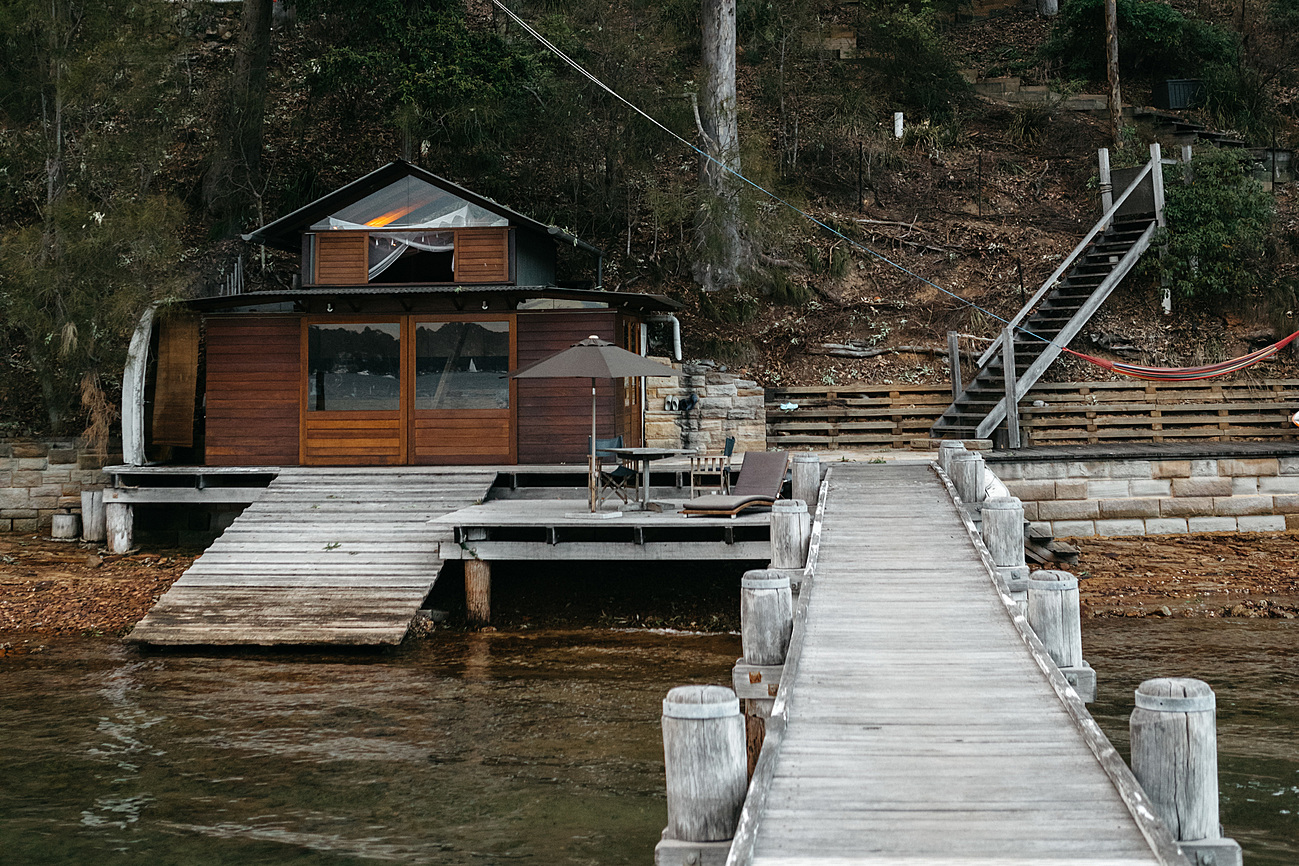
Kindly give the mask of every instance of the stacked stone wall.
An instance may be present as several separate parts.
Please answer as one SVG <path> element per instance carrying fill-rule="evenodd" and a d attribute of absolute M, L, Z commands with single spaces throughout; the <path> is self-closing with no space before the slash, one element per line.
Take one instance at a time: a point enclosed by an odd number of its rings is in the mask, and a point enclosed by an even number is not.
<path fill-rule="evenodd" d="M 697 449 L 702 452 L 720 453 L 728 436 L 736 437 L 735 453 L 766 450 L 766 427 L 763 389 L 756 382 L 738 377 L 707 363 L 686 363 L 679 366 L 685 375 L 681 378 L 648 378 L 646 385 L 646 444 L 652 447 Z M 687 411 L 682 410 L 693 395 L 697 402 Z"/>
<path fill-rule="evenodd" d="M 101 487 L 108 481 L 102 469 L 103 461 L 76 439 L 0 439 L 0 531 L 37 531 L 50 527 L 52 516 L 62 508 L 80 509 L 80 495 L 83 490 Z"/>
<path fill-rule="evenodd" d="M 1299 530 L 1299 457 L 1286 457 L 1073 461 L 998 462 L 989 467 L 1024 504 L 1026 520 L 1047 524 L 1053 536 L 1130 536 L 1215 531 L 1272 531 Z"/>

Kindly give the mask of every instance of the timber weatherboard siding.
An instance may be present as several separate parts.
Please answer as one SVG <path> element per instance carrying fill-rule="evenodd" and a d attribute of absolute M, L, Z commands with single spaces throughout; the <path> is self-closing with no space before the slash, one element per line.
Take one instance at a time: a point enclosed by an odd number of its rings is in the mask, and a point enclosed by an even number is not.
<path fill-rule="evenodd" d="M 301 316 L 209 316 L 206 321 L 206 371 L 205 460 L 208 465 L 296 465 L 299 461 L 301 381 Z"/>

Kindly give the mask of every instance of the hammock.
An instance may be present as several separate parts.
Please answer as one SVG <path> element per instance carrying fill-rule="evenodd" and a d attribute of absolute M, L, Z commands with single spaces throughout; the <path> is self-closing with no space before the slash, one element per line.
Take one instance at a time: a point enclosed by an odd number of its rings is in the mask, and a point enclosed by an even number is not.
<path fill-rule="evenodd" d="M 1142 366 L 1099 358 L 1066 348 L 1063 351 L 1103 368 L 1129 377 L 1151 381 L 1176 382 L 1193 381 L 1217 377 L 1242 370 L 1271 357 L 1299 336 L 1299 330 L 1278 342 L 1241 357 L 1206 366 L 1169 368 Z"/>

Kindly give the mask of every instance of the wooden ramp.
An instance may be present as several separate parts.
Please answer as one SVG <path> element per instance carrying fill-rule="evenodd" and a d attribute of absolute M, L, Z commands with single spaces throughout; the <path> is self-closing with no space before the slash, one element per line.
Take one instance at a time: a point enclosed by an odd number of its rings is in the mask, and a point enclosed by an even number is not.
<path fill-rule="evenodd" d="M 442 565 L 438 543 L 450 540 L 450 532 L 429 526 L 429 520 L 484 499 L 496 476 L 496 469 L 285 469 L 166 593 L 129 636 L 129 640 L 150 644 L 266 645 L 281 644 L 394 644 L 401 641 L 413 616 L 429 592 Z"/>
<path fill-rule="evenodd" d="M 1168 845 L 1133 816 L 1112 775 L 1087 740 L 1100 732 L 1085 732 L 1031 652 L 1000 598 L 941 481 L 928 466 L 837 464 L 832 469 L 816 573 L 781 686 L 787 717 L 763 750 L 729 863 L 780 864 L 1136 864 L 1186 861 L 1160 859 Z"/>

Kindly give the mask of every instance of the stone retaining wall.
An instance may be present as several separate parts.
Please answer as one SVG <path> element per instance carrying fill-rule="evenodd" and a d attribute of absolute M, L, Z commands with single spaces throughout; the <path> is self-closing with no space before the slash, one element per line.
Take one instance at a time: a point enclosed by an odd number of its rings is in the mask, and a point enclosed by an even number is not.
<path fill-rule="evenodd" d="M 721 451 L 727 436 L 736 437 L 735 453 L 766 450 L 766 426 L 763 389 L 755 382 L 732 375 L 707 362 L 697 363 L 686 362 L 679 367 L 686 375 L 681 378 L 648 378 L 646 384 L 646 444 L 652 447 L 687 448 L 716 453 Z M 698 403 L 686 413 L 679 408 L 693 394 Z"/>
<path fill-rule="evenodd" d="M 1146 459 L 1075 461 L 997 462 L 988 466 L 1023 503 L 1027 520 L 1049 524 L 1052 536 L 1132 536 L 1214 531 L 1268 531 L 1299 530 L 1299 457 Z"/>
<path fill-rule="evenodd" d="M 76 439 L 24 440 L 0 440 L 0 531 L 38 531 L 49 526 L 53 515 L 63 506 L 79 508 L 81 490 L 102 487 L 108 480 L 102 469 L 103 462 Z"/>

